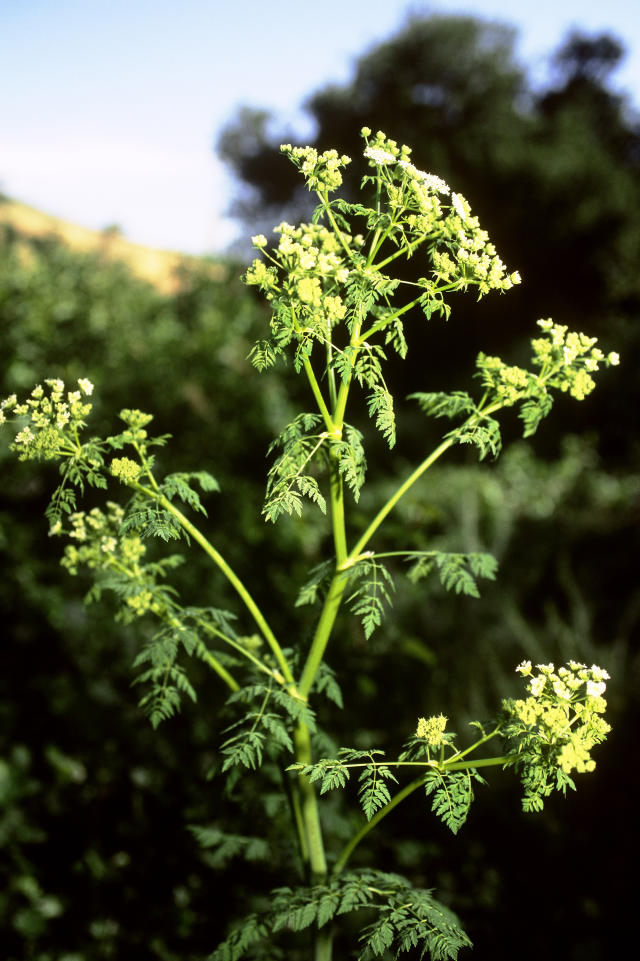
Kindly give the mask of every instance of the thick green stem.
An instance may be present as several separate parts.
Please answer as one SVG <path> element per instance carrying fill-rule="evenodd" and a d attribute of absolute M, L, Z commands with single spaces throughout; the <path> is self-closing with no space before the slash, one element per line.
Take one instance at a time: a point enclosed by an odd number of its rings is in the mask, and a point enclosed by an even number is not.
<path fill-rule="evenodd" d="M 331 961 L 332 957 L 333 934 L 332 929 L 326 925 L 322 928 L 317 930 L 315 937 L 313 961 Z"/>
<path fill-rule="evenodd" d="M 299 773 L 298 780 L 300 796 L 300 811 L 306 842 L 306 848 L 308 853 L 311 883 L 321 883 L 326 879 L 327 869 L 322 832 L 317 803 L 316 793 L 313 785 L 305 775 Z M 300 723 L 296 729 L 294 739 L 295 739 L 296 757 L 299 763 L 306 765 L 312 763 L 312 755 L 309 729 L 306 724 Z"/>
<path fill-rule="evenodd" d="M 347 556 L 346 532 L 344 502 L 343 481 L 339 471 L 338 458 L 332 451 L 330 458 L 330 468 L 331 472 L 330 480 L 331 519 L 337 567 L 341 565 Z"/>
<path fill-rule="evenodd" d="M 307 659 L 305 663 L 298 687 L 298 695 L 306 699 L 311 688 L 328 643 L 347 584 L 347 578 L 343 572 L 336 571 L 329 587 Z"/>

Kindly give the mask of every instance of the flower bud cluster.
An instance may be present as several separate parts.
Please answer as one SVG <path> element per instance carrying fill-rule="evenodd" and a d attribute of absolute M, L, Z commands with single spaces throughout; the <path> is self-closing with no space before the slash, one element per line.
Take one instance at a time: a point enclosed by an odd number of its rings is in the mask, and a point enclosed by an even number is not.
<path fill-rule="evenodd" d="M 50 535 L 65 535 L 78 544 L 67 545 L 61 564 L 72 574 L 77 574 L 79 566 L 84 565 L 93 570 L 107 570 L 116 565 L 133 569 L 138 567 L 140 560 L 147 550 L 138 535 L 121 536 L 119 532 L 124 516 L 124 509 L 115 502 L 106 501 L 106 513 L 97 507 L 88 512 L 80 511 L 68 515 L 69 526 L 65 528 L 62 521 L 57 521 L 50 530 Z"/>
<path fill-rule="evenodd" d="M 347 309 L 337 289 L 347 281 L 349 274 L 340 245 L 334 234 L 322 225 L 302 224 L 298 228 L 284 222 L 274 229 L 281 237 L 272 258 L 275 266 L 268 266 L 261 260 L 254 260 L 245 276 L 246 284 L 257 286 L 266 293 L 268 299 L 275 301 L 274 307 L 280 306 L 288 312 L 292 307 L 303 326 L 297 333 L 304 333 L 304 327 L 311 317 L 314 329 L 326 331 L 344 319 Z M 262 238 L 258 235 L 256 247 L 262 249 Z"/>
<path fill-rule="evenodd" d="M 340 156 L 337 151 L 332 149 L 319 154 L 315 148 L 309 147 L 293 147 L 289 144 L 283 144 L 280 148 L 292 161 L 304 176 L 309 190 L 324 192 L 334 191 L 342 185 L 342 175 L 340 170 L 348 165 L 351 161 L 349 157 L 345 155 Z"/>
<path fill-rule="evenodd" d="M 616 366 L 621 360 L 615 351 L 605 355 L 596 345 L 597 339 L 578 332 L 569 331 L 566 326 L 556 324 L 550 319 L 537 321 L 544 335 L 532 340 L 533 364 L 541 369 L 537 376 L 521 368 L 507 365 L 501 358 L 479 354 L 478 367 L 484 384 L 507 406 L 527 397 L 541 399 L 546 397 L 548 387 L 554 387 L 582 401 L 595 387 L 595 382 L 591 374 L 599 369 L 599 365 Z"/>
<path fill-rule="evenodd" d="M 56 377 L 44 381 L 46 387 L 37 384 L 25 402 L 19 402 L 15 393 L 0 403 L 0 425 L 8 420 L 8 414 L 14 419 L 26 419 L 27 423 L 17 434 L 10 448 L 18 452 L 19 460 L 50 460 L 58 457 L 61 452 L 69 453 L 78 446 L 77 436 L 78 430 L 83 427 L 92 405 L 84 400 L 93 393 L 93 384 L 87 378 L 81 378 L 77 381 L 79 389 L 66 391 L 64 382 Z"/>
<path fill-rule="evenodd" d="M 60 563 L 73 575 L 77 575 L 79 568 L 84 567 L 96 572 L 119 578 L 128 587 L 124 593 L 124 608 L 121 617 L 128 622 L 150 611 L 159 612 L 162 608 L 162 601 L 153 593 L 156 587 L 152 569 L 140 563 L 147 549 L 137 534 L 119 534 L 125 513 L 120 505 L 108 500 L 106 513 L 97 507 L 88 512 L 76 512 L 68 516 L 69 527 L 64 529 L 60 520 L 50 530 L 51 535 L 64 534 L 77 543 L 67 545 Z"/>
<path fill-rule="evenodd" d="M 429 747 L 438 748 L 445 740 L 444 734 L 448 718 L 441 714 L 427 719 L 423 717 L 419 718 L 416 733 L 417 738 L 424 739 Z"/>
<path fill-rule="evenodd" d="M 538 324 L 546 336 L 532 340 L 534 351 L 534 364 L 540 367 L 543 374 L 551 369 L 557 372 L 555 386 L 579 400 L 583 399 L 595 388 L 595 382 L 591 374 L 599 369 L 601 362 L 608 366 L 617 366 L 621 360 L 615 351 L 606 355 L 596 346 L 597 338 L 568 330 L 567 326 L 556 324 L 550 319 L 539 320 Z"/>
<path fill-rule="evenodd" d="M 123 457 L 121 458 L 113 458 L 110 464 L 110 470 L 111 474 L 125 484 L 129 484 L 137 480 L 141 472 L 141 466 L 130 458 Z"/>

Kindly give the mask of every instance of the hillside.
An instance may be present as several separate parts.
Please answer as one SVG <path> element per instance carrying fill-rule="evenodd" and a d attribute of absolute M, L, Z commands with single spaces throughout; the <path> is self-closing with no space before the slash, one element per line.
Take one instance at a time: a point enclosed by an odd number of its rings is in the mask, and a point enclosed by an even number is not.
<path fill-rule="evenodd" d="M 164 293 L 170 294 L 180 287 L 180 269 L 187 267 L 206 267 L 214 273 L 218 273 L 218 266 L 204 259 L 170 251 L 148 247 L 130 242 L 116 230 L 94 231 L 63 220 L 9 198 L 1 198 L 0 203 L 0 225 L 7 224 L 19 233 L 29 237 L 55 236 L 72 249 L 82 252 L 97 253 L 108 260 L 124 262 L 134 274 L 152 284 Z"/>

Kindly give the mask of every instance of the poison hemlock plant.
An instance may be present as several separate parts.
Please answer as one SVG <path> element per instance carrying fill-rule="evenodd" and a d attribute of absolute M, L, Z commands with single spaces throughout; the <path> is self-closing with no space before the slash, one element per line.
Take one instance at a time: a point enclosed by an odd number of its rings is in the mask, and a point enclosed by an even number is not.
<path fill-rule="evenodd" d="M 532 368 L 521 368 L 481 353 L 477 359 L 478 391 L 422 392 L 411 396 L 428 418 L 447 420 L 442 438 L 361 528 L 349 516 L 367 478 L 363 431 L 347 419 L 353 394 L 364 394 L 364 408 L 391 450 L 396 438 L 396 403 L 383 374 L 388 353 L 407 354 L 406 319 L 422 312 L 431 323 L 449 318 L 448 295 L 456 291 L 506 292 L 521 279 L 506 269 L 464 197 L 411 163 L 409 148 L 363 128 L 369 172 L 361 184 L 371 203 L 347 203 L 336 196 L 348 158 L 332 150 L 282 147 L 319 200 L 312 224 L 280 224 L 275 250 L 262 235 L 252 238 L 262 256 L 249 267 L 245 280 L 263 292 L 271 307 L 270 331 L 250 354 L 258 371 L 290 356 L 295 371 L 307 380 L 312 410 L 299 413 L 272 444 L 263 513 L 266 523 L 316 507 L 326 515 L 333 553 L 317 562 L 291 605 L 319 607 L 309 642 L 285 647 L 250 591 L 193 519 L 207 514 L 200 496 L 218 490 L 215 479 L 204 471 L 159 475 L 154 452 L 169 439 L 148 434 L 151 416 L 138 410 L 121 410 L 122 431 L 106 438 L 85 437 L 93 385 L 85 378 L 71 391 L 57 378 L 36 386 L 25 401 L 13 395 L 2 402 L 0 423 L 11 420 L 18 426 L 12 447 L 20 459 L 57 462 L 61 478 L 47 511 L 51 535 L 69 539 L 61 562 L 72 575 L 87 569 L 94 578 L 88 601 L 113 591 L 121 621 L 151 618 L 156 627 L 134 660 L 142 705 L 154 726 L 175 714 L 184 698 L 198 698 L 188 672 L 189 657 L 201 660 L 218 676 L 232 720 L 219 747 L 219 776 L 256 779 L 256 791 L 272 789 L 277 773 L 291 813 L 290 830 L 298 855 L 283 866 L 283 886 L 274 890 L 267 910 L 241 918 L 212 953 L 212 961 L 301 956 L 328 961 L 342 916 L 354 913 L 362 927 L 352 955 L 363 960 L 414 951 L 416 957 L 453 958 L 470 943 L 456 916 L 432 895 L 395 873 L 348 867 L 353 851 L 413 792 L 456 834 L 464 824 L 484 767 L 512 768 L 522 780 L 524 810 L 539 811 L 552 791 L 576 787 L 572 775 L 593 770 L 592 751 L 607 735 L 604 669 L 571 661 L 567 666 L 519 664 L 526 690 L 519 699 L 503 698 L 492 724 L 477 724 L 477 738 L 461 749 L 444 716 L 407 718 L 408 741 L 390 758 L 380 748 L 343 747 L 324 757 L 316 745 L 332 743 L 316 722 L 319 699 L 327 696 L 339 710 L 343 702 L 337 676 L 325 661 L 340 611 L 359 619 L 366 639 L 381 627 L 392 600 L 397 559 L 406 562 L 409 581 L 437 576 L 443 589 L 477 598 L 481 580 L 496 578 L 496 560 L 480 552 L 400 549 L 376 552 L 376 534 L 402 497 L 451 447 L 470 444 L 481 459 L 498 456 L 501 448 L 500 413 L 516 407 L 526 436 L 533 435 L 560 390 L 581 401 L 593 388 L 598 367 L 618 364 L 616 353 L 602 354 L 594 339 L 543 319 L 532 342 Z M 168 579 L 183 559 L 179 553 L 149 560 L 148 539 L 184 542 L 202 550 L 235 590 L 248 626 L 224 609 L 183 605 Z M 352 789 L 363 812 L 360 826 L 338 851 L 324 846 L 322 805 L 326 794 Z M 249 858 L 264 857 L 267 841 L 211 827 L 192 827 L 195 835 L 220 863 L 237 851 Z M 394 262 L 414 257 L 424 274 L 410 283 L 393 277 Z M 77 498 L 88 488 L 110 490 L 104 506 L 79 511 Z M 288 954 L 278 946 L 285 934 Z"/>

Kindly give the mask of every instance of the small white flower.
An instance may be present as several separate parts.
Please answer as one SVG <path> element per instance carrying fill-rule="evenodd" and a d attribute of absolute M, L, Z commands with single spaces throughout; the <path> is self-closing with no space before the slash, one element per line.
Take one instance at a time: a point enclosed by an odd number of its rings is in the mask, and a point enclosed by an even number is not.
<path fill-rule="evenodd" d="M 606 685 L 604 681 L 597 682 L 590 680 L 587 683 L 587 695 L 594 697 L 598 697 L 602 695 L 606 689 Z"/>
<path fill-rule="evenodd" d="M 532 665 L 530 660 L 524 660 L 517 666 L 515 670 L 523 676 L 529 676 L 532 671 Z"/>
<path fill-rule="evenodd" d="M 382 148 L 367 146 L 364 151 L 364 156 L 378 165 L 386 165 L 396 162 L 396 157 L 392 154 Z"/>
<path fill-rule="evenodd" d="M 529 687 L 531 692 L 534 697 L 539 697 L 543 690 L 545 686 L 546 682 L 546 676 L 537 676 L 530 681 Z"/>
<path fill-rule="evenodd" d="M 453 207 L 460 218 L 464 221 L 468 218 L 468 205 L 463 196 L 457 193 L 453 193 L 451 198 Z"/>
<path fill-rule="evenodd" d="M 560 678 L 556 678 L 553 683 L 553 689 L 557 696 L 562 699 L 569 700 L 571 695 L 570 689 L 567 686 Z"/>

